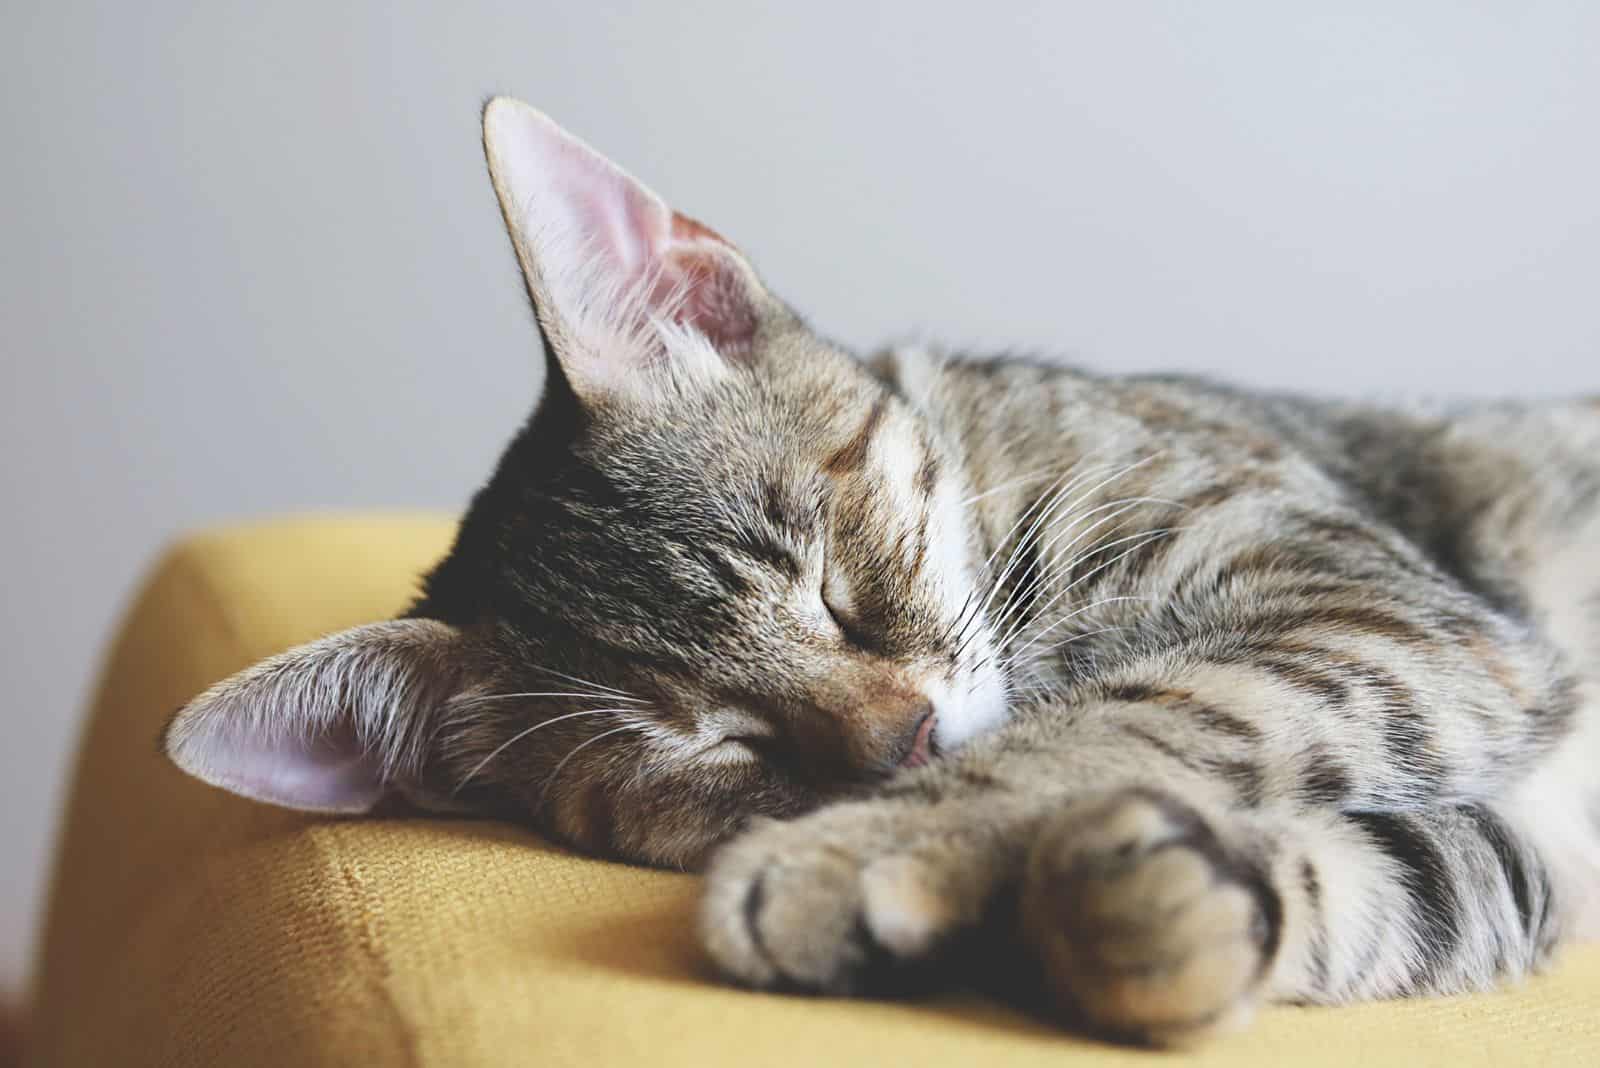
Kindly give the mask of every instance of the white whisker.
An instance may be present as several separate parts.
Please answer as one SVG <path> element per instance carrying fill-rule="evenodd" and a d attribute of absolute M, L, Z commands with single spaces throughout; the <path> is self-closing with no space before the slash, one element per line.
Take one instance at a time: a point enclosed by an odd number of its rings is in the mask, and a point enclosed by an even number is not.
<path fill-rule="evenodd" d="M 543 728 L 565 720 L 607 713 L 625 713 L 638 711 L 631 708 L 599 708 L 582 710 L 565 714 L 541 721 L 517 733 L 498 746 L 476 764 L 453 790 L 452 797 L 459 793 L 480 771 L 510 746 Z"/>
<path fill-rule="evenodd" d="M 543 812 L 547 795 L 567 763 L 583 749 L 604 738 L 628 730 L 640 730 L 636 724 L 628 723 L 600 733 L 579 744 L 560 761 L 545 783 L 541 791 L 537 807 L 537 812 Z"/>
<path fill-rule="evenodd" d="M 1070 573 L 1071 568 L 1099 552 L 1134 538 L 1143 538 L 1110 560 L 1104 561 L 1060 590 L 1035 614 L 1036 618 L 1047 612 L 1073 589 L 1114 565 L 1146 545 L 1165 537 L 1177 528 L 1164 528 L 1154 531 L 1118 539 L 1102 548 L 1083 555 L 1069 564 L 1065 573 Z M 1015 639 L 1025 627 L 1027 621 L 1021 621 L 1006 633 L 1002 647 Z"/>
<path fill-rule="evenodd" d="M 965 634 L 972 622 L 982 618 L 1014 569 L 1034 533 L 1060 505 L 1074 487 L 1107 465 L 1103 465 L 1080 472 L 1069 480 L 1070 468 L 1062 474 L 1040 498 L 1027 508 L 997 542 L 994 550 L 985 561 L 982 570 L 988 572 L 996 557 L 1011 543 L 1012 548 L 1005 564 L 990 585 L 988 594 L 976 607 L 970 620 L 962 628 L 963 638 L 958 642 L 957 657 L 964 651 L 971 635 Z M 1015 532 L 1027 522 L 1037 509 L 1038 514 L 1013 545 L 1010 539 Z"/>
<path fill-rule="evenodd" d="M 576 676 L 568 674 L 550 668 L 540 667 L 536 670 L 584 687 L 621 697 L 633 697 L 627 691 Z"/>
<path fill-rule="evenodd" d="M 1123 595 L 1099 599 L 1072 611 L 1052 623 L 1031 640 L 1029 644 L 1041 639 L 1047 634 L 1064 624 L 1081 615 L 1096 608 L 1102 607 L 1110 604 L 1124 602 L 1151 602 L 1158 599 L 1150 596 Z"/>
<path fill-rule="evenodd" d="M 1109 509 L 1117 509 L 1078 534 L 1061 551 L 1064 556 L 1076 545 L 1102 526 L 1114 521 L 1143 503 L 1173 503 L 1161 498 L 1121 498 L 1096 507 L 1075 518 L 1062 530 L 1053 535 L 1050 540 L 1037 547 L 1036 553 L 1041 565 L 1040 573 L 1025 587 L 1019 590 L 1007 603 L 1014 602 L 1018 609 L 1025 604 L 1026 598 L 1067 574 L 1085 557 L 1073 558 L 1054 568 L 1045 566 L 1043 558 L 1054 545 L 1084 520 L 1097 513 Z M 995 629 L 1004 629 L 1005 614 L 996 618 Z M 1045 611 L 1059 599 L 1059 595 L 1048 604 L 1036 610 L 1036 615 Z M 1128 539 L 1123 538 L 1109 544 L 1114 545 Z"/>
<path fill-rule="evenodd" d="M 1018 539 L 1002 572 L 994 581 L 988 597 L 983 601 L 979 616 L 987 615 L 996 595 L 1001 591 L 1015 568 L 1031 538 L 1035 536 L 1041 525 L 1058 511 L 1067 493 L 1076 486 L 1110 465 L 1101 465 L 1080 473 L 1064 486 L 1049 495 L 1053 503 L 1041 513 Z M 1162 453 L 1155 453 L 1122 468 L 1074 498 L 1067 508 L 1068 515 L 1078 503 L 1092 498 L 1094 493 L 1158 458 Z M 1011 604 L 1018 599 L 1018 591 L 1013 590 L 1002 604 L 1000 614 L 1004 615 L 1009 612 Z M 977 631 L 967 635 L 960 644 L 955 655 L 960 656 Z M 1022 524 L 1020 519 L 1007 533 L 1006 538 Z M 996 554 L 991 554 L 986 569 Z"/>
<path fill-rule="evenodd" d="M 1026 475 L 1003 482 L 996 486 L 960 501 L 961 507 L 967 507 L 988 497 L 1025 484 L 1036 481 L 1050 475 L 1056 465 L 1052 464 Z"/>
<path fill-rule="evenodd" d="M 466 705 L 504 700 L 531 698 L 576 698 L 589 700 L 596 699 L 622 700 L 642 705 L 646 703 L 641 699 L 618 693 L 531 691 L 526 692 L 474 695 L 459 699 L 455 704 Z"/>
<path fill-rule="evenodd" d="M 1127 631 L 1128 628 L 1121 626 L 1109 626 L 1100 629 L 1074 634 L 1048 645 L 1044 649 L 1029 653 L 1031 659 L 1037 660 L 1045 657 L 1065 646 L 1080 640 L 1108 633 Z M 1034 643 L 1030 643 L 1019 652 L 1028 652 Z"/>
<path fill-rule="evenodd" d="M 1151 534 L 1139 535 L 1145 539 L 1132 546 L 1117 556 L 1098 565 L 1054 594 L 1050 600 L 1029 616 L 1013 621 L 998 644 L 1002 649 L 1014 642 L 1025 631 L 1028 626 L 1041 621 L 1046 614 L 1075 588 L 1118 562 L 1145 545 L 1159 539 L 1163 534 Z"/>

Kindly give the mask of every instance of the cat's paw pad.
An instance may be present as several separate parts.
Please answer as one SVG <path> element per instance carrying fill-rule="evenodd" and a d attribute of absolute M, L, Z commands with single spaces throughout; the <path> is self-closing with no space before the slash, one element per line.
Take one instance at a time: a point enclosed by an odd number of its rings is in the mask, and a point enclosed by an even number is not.
<path fill-rule="evenodd" d="M 766 822 L 733 841 L 718 853 L 709 868 L 701 913 L 701 939 L 716 965 L 731 978 L 756 987 L 835 993 L 856 993 L 908 985 L 907 966 L 935 955 L 947 937 L 973 920 L 977 906 L 961 890 L 973 881 L 952 877 L 943 852 L 909 851 L 913 843 L 892 817 L 870 805 L 846 805 L 788 823 Z"/>
<path fill-rule="evenodd" d="M 1229 849 L 1200 814 L 1170 796 L 1147 790 L 1130 790 L 1075 804 L 1043 828 L 1034 845 L 1024 885 L 1022 922 L 1062 1006 L 1112 1034 L 1163 1045 L 1182 1044 L 1241 1025 L 1249 1019 L 1280 939 L 1281 903 L 1258 869 Z"/>

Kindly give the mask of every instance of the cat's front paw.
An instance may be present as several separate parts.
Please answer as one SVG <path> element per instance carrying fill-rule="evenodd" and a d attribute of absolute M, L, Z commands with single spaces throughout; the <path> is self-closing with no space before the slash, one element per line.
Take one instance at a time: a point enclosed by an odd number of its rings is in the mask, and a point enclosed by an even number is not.
<path fill-rule="evenodd" d="M 1250 1017 L 1280 937 L 1281 903 L 1259 869 L 1230 849 L 1199 813 L 1171 796 L 1149 790 L 1128 790 L 1076 803 L 1044 827 L 1034 845 L 1024 881 L 1022 923 L 1064 1008 L 1112 1034 L 1161 1045 L 1184 1044 L 1240 1025 Z"/>
<path fill-rule="evenodd" d="M 944 823 L 947 818 L 933 809 L 879 801 L 837 805 L 792 822 L 764 821 L 720 850 L 709 868 L 701 915 L 702 942 L 715 962 L 728 976 L 752 986 L 840 994 L 893 989 L 916 983 L 917 965 L 934 958 L 952 936 L 976 923 L 999 877 L 997 857 L 983 831 Z"/>

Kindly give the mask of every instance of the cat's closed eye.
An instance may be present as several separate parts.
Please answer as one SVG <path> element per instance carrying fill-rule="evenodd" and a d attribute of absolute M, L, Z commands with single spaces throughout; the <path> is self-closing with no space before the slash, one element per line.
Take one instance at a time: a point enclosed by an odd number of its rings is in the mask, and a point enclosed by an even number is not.
<path fill-rule="evenodd" d="M 847 582 L 839 576 L 837 571 L 829 568 L 825 573 L 820 592 L 821 599 L 829 619 L 844 640 L 852 646 L 865 650 L 875 649 L 877 644 L 869 628 L 864 625 L 859 615 L 853 595 Z"/>
<path fill-rule="evenodd" d="M 742 764 L 763 760 L 768 754 L 773 741 L 770 737 L 750 734 L 726 736 L 706 748 L 702 756 L 708 763 L 725 764 Z"/>

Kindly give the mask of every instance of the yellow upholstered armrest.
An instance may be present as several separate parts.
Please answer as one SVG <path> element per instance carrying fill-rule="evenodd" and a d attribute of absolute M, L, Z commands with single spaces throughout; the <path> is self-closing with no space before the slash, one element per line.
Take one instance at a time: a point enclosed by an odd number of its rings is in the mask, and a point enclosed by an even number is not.
<path fill-rule="evenodd" d="M 762 1064 L 1337 1065 L 1600 1065 L 1600 952 L 1571 952 L 1553 975 L 1494 996 L 1322 1010 L 1273 1009 L 1248 1033 L 1182 1056 L 1153 1055 L 1086 1043 L 970 997 L 920 1004 L 849 1002 L 749 994 L 715 983 L 694 947 L 694 879 L 573 857 L 520 830 L 481 822 L 321 820 L 251 804 L 183 777 L 158 754 L 157 735 L 170 711 L 214 681 L 268 654 L 328 631 L 391 615 L 405 606 L 419 573 L 445 550 L 453 525 L 443 518 L 370 517 L 284 521 L 198 535 L 173 548 L 148 581 L 114 645 L 86 732 L 64 830 L 37 987 L 30 1062 L 42 1065 L 648 1065 L 659 1068 Z"/>

